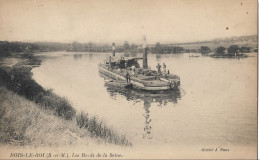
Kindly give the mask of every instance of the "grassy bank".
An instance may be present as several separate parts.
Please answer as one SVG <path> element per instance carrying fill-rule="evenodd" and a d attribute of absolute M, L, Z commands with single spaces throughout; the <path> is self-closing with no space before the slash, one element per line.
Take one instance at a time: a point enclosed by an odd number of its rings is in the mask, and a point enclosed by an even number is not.
<path fill-rule="evenodd" d="M 30 54 L 20 54 L 24 60 L 16 64 L 10 66 L 6 65 L 1 65 L 0 70 L 0 85 L 4 86 L 15 93 L 20 95 L 29 100 L 35 103 L 37 107 L 46 112 L 50 115 L 54 115 L 64 120 L 70 121 L 74 123 L 74 125 L 89 131 L 91 137 L 95 137 L 103 139 L 105 142 L 117 144 L 122 145 L 131 146 L 132 144 L 128 141 L 124 135 L 119 134 L 111 127 L 109 127 L 104 123 L 93 116 L 90 116 L 86 113 L 77 113 L 66 98 L 58 96 L 51 91 L 43 88 L 37 83 L 32 79 L 32 71 L 31 73 L 32 66 L 39 65 L 41 61 Z M 25 106 L 19 106 L 22 107 L 27 107 Z"/>
<path fill-rule="evenodd" d="M 27 60 L 21 62 L 23 63 L 17 64 L 9 68 L 0 68 L 0 83 L 8 89 L 15 92 L 20 95 L 24 96 L 26 98 L 31 101 L 33 101 L 41 106 L 41 108 L 51 111 L 56 115 L 61 117 L 67 120 L 72 120 L 75 115 L 75 111 L 66 99 L 58 96 L 54 94 L 50 91 L 46 90 L 43 88 L 32 79 L 31 65 L 37 65 L 39 62 L 39 60 L 36 61 L 34 57 L 29 59 L 25 59 Z M 33 63 L 36 62 L 38 63 Z"/>
<path fill-rule="evenodd" d="M 51 114 L 47 111 L 43 111 L 38 105 L 15 93 L 8 90 L 4 87 L 0 85 L 0 125 L 0 138 L 0 143 L 5 144 L 10 144 L 16 146 L 21 146 L 30 145 L 39 147 L 40 146 L 55 146 L 75 144 L 82 144 L 101 143 L 101 140 L 95 139 L 94 141 L 91 137 L 90 139 L 91 135 L 86 129 L 81 129 L 72 121 L 65 120 Z"/>

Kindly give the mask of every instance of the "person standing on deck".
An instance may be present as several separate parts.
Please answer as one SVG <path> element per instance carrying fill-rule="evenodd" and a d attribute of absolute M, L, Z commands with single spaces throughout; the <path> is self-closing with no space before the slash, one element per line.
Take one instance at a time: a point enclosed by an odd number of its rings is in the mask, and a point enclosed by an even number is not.
<path fill-rule="evenodd" d="M 130 81 L 130 76 L 128 72 L 126 74 L 126 82 L 129 83 Z"/>
<path fill-rule="evenodd" d="M 128 64 L 126 60 L 125 63 L 125 69 L 127 69 Z"/>
<path fill-rule="evenodd" d="M 166 65 L 167 64 L 163 63 L 163 71 L 166 75 Z"/>
<path fill-rule="evenodd" d="M 161 73 L 161 66 L 158 62 L 158 65 L 156 67 L 158 71 L 159 76 Z"/>

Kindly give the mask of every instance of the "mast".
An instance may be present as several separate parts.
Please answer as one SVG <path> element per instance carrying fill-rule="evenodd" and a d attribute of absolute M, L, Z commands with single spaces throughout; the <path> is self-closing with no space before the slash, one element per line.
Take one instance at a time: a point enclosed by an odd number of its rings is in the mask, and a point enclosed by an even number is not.
<path fill-rule="evenodd" d="M 148 68 L 147 57 L 147 51 L 146 40 L 146 36 L 144 36 L 143 39 L 143 68 L 146 69 Z"/>
<path fill-rule="evenodd" d="M 115 57 L 115 43 L 112 43 L 112 52 L 113 52 L 112 56 Z"/>

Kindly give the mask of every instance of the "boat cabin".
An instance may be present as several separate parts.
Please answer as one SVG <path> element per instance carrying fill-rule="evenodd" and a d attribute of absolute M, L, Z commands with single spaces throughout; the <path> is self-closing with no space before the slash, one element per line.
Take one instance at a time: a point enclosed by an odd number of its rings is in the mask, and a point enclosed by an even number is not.
<path fill-rule="evenodd" d="M 110 69 L 124 69 L 136 67 L 134 68 L 140 68 L 140 66 L 138 62 L 138 60 L 142 59 L 143 58 L 135 57 L 122 57 L 118 58 L 112 57 L 110 56 L 108 61 L 106 61 L 106 65 L 110 67 Z"/>

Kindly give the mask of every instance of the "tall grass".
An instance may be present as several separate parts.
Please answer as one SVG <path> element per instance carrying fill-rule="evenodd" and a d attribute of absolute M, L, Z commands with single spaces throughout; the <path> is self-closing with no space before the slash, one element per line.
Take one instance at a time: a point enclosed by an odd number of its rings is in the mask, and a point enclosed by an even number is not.
<path fill-rule="evenodd" d="M 33 101 L 40 105 L 43 108 L 47 110 L 52 110 L 54 114 L 55 115 L 63 118 L 67 120 L 72 120 L 75 115 L 76 112 L 67 99 L 63 97 L 61 97 L 53 93 L 52 91 L 48 90 L 44 92 L 42 92 L 40 93 L 35 96 L 34 95 Z"/>
<path fill-rule="evenodd" d="M 49 112 L 44 111 L 36 104 L 8 90 L 4 87 L 0 86 L 0 138 L 0 144 L 7 144 L 15 146 L 23 146 L 28 145 L 37 147 L 42 146 L 46 147 L 49 146 L 60 146 L 78 144 L 88 145 L 92 143 L 100 143 L 100 140 L 92 138 L 90 133 L 86 129 L 81 129 L 72 121 L 65 120 L 53 115 L 49 114 Z"/>
<path fill-rule="evenodd" d="M 76 120 L 77 124 L 80 128 L 84 128 L 90 131 L 91 135 L 94 136 L 99 137 L 103 139 L 107 142 L 121 145 L 132 146 L 132 142 L 128 141 L 125 135 L 121 135 L 116 132 L 112 127 L 108 127 L 105 123 L 99 120 L 98 119 L 96 116 L 92 116 L 92 117 L 87 114 L 83 112 L 81 112 L 76 115 Z"/>
<path fill-rule="evenodd" d="M 68 100 L 63 97 L 58 96 L 53 93 L 51 92 L 53 91 L 43 89 L 42 87 L 31 78 L 32 75 L 30 67 L 19 66 L 15 66 L 17 67 L 12 68 L 10 72 L 9 72 L 2 68 L 0 68 L 0 84 L 1 84 L 7 87 L 8 89 L 13 91 L 19 94 L 36 103 L 40 106 L 45 109 L 51 110 L 54 114 L 67 120 L 72 120 L 75 115 L 75 110 L 68 101 Z"/>

